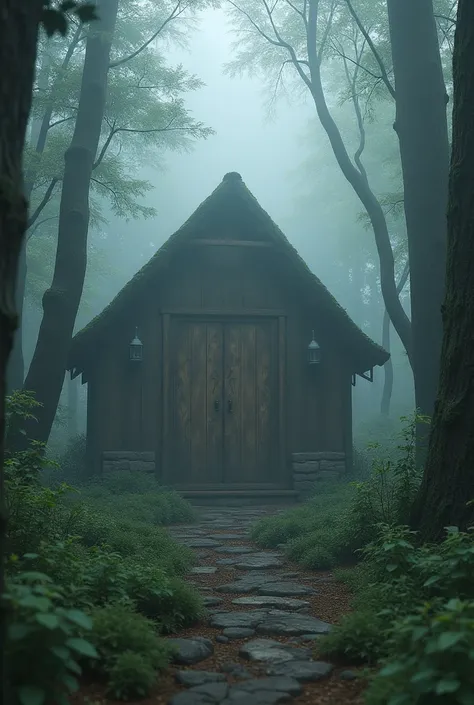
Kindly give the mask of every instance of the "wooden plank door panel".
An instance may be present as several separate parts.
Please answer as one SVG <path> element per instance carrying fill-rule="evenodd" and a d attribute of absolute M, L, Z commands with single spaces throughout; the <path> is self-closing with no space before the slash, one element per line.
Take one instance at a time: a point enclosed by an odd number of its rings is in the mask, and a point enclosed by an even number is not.
<path fill-rule="evenodd" d="M 168 446 L 172 452 L 167 454 L 167 471 L 168 481 L 175 485 L 216 483 L 222 481 L 223 422 L 222 403 L 222 367 L 223 333 L 222 324 L 199 321 L 174 319 L 170 339 L 170 417 Z"/>
<path fill-rule="evenodd" d="M 254 322 L 244 322 L 225 325 L 224 346 L 224 386 L 225 408 L 224 461 L 226 483 L 275 483 L 274 461 L 276 446 L 276 431 L 278 419 L 278 396 L 276 392 L 277 376 L 276 320 Z"/>

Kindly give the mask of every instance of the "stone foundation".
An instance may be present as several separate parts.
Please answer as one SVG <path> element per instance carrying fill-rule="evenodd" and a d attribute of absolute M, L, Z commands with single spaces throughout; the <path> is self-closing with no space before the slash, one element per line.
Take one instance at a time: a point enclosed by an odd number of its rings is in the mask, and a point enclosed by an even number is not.
<path fill-rule="evenodd" d="M 293 485 L 299 496 L 304 497 L 312 493 L 316 488 L 317 482 L 323 480 L 335 480 L 345 473 L 346 467 L 345 454 L 341 452 L 322 451 L 316 452 L 296 453 L 292 454 L 292 463 Z"/>
<path fill-rule="evenodd" d="M 155 453 L 152 451 L 104 451 L 102 455 L 102 468 L 103 472 L 126 471 L 133 471 L 155 473 Z"/>

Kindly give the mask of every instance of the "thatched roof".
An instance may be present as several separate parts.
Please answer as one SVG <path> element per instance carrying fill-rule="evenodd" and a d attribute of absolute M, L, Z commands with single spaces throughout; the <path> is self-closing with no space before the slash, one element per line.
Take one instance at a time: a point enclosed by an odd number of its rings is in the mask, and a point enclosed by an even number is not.
<path fill-rule="evenodd" d="M 323 284 L 312 272 L 279 228 L 262 208 L 236 172 L 225 174 L 222 182 L 188 219 L 179 230 L 170 237 L 149 261 L 125 286 L 105 309 L 73 337 L 69 356 L 68 369 L 83 370 L 85 360 L 103 332 L 112 325 L 131 302 L 138 299 L 169 265 L 171 258 L 182 244 L 201 233 L 205 233 L 209 225 L 225 218 L 238 219 L 251 223 L 253 233 L 273 243 L 275 252 L 285 259 L 285 264 L 298 278 L 299 283 L 305 288 L 307 306 L 314 306 L 319 316 L 327 321 L 343 345 L 347 356 L 353 360 L 353 371 L 361 373 L 383 364 L 389 359 L 389 354 L 360 330 Z"/>

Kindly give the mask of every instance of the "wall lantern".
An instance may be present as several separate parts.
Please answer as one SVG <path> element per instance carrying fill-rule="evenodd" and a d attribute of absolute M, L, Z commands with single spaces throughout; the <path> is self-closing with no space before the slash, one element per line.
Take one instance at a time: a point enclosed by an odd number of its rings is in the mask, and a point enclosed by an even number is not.
<path fill-rule="evenodd" d="M 312 339 L 308 347 L 308 361 L 310 365 L 319 364 L 321 361 L 321 349 L 319 345 L 315 340 L 314 331 L 312 333 Z"/>
<path fill-rule="evenodd" d="M 135 335 L 134 339 L 131 342 L 129 346 L 129 351 L 130 361 L 135 362 L 141 362 L 143 359 L 143 345 L 141 341 L 138 337 L 138 328 L 136 328 Z"/>

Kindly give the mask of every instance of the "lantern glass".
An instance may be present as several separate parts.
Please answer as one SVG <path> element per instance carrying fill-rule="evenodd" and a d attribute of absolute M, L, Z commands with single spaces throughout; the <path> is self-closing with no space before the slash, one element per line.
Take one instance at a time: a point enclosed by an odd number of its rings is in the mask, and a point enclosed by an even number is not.
<path fill-rule="evenodd" d="M 135 362 L 141 362 L 143 358 L 143 345 L 141 341 L 138 336 L 138 329 L 136 329 L 135 336 L 131 342 L 129 348 L 129 353 L 130 361 Z"/>
<path fill-rule="evenodd" d="M 321 349 L 319 345 L 316 341 L 314 335 L 314 330 L 312 334 L 312 339 L 308 347 L 308 361 L 310 365 L 319 364 L 321 361 Z"/>

